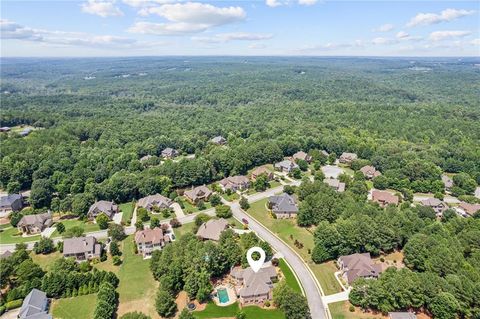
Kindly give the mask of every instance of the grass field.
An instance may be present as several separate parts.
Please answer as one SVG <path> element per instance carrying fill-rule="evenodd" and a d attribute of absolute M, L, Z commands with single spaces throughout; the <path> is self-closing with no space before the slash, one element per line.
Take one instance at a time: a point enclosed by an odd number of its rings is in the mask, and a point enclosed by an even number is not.
<path fill-rule="evenodd" d="M 210 302 L 203 311 L 197 311 L 193 312 L 194 316 L 198 319 L 211 319 L 218 318 L 235 317 L 236 314 L 240 309 L 237 303 L 224 307 L 220 307 L 216 305 L 212 302 Z M 256 306 L 249 306 L 242 309 L 245 312 L 247 319 L 283 319 L 286 317 L 284 315 L 280 310 L 276 309 L 269 310 L 260 308 Z"/>
<path fill-rule="evenodd" d="M 184 224 L 180 227 L 176 228 L 174 228 L 174 233 L 177 238 L 178 238 L 185 234 L 189 232 L 191 232 L 195 225 L 195 223 L 186 223 L 188 224 Z"/>
<path fill-rule="evenodd" d="M 30 236 L 26 237 L 22 237 L 20 233 L 20 236 L 17 228 L 13 227 L 9 227 L 3 228 L 0 232 L 0 243 L 3 244 L 21 243 L 26 242 L 39 240 L 40 239 L 40 235 Z"/>
<path fill-rule="evenodd" d="M 96 300 L 96 294 L 88 294 L 90 295 L 77 296 L 77 297 L 54 300 L 51 306 L 51 312 L 54 318 L 59 319 L 89 319 L 93 318 L 95 308 Z"/>
<path fill-rule="evenodd" d="M 329 308 L 333 319 L 388 319 L 388 316 L 384 316 L 380 313 L 364 312 L 359 308 L 355 308 L 354 312 L 350 312 L 349 308 L 351 304 L 347 300 L 342 302 L 338 302 L 329 304 Z M 417 318 L 420 319 L 420 316 Z"/>
<path fill-rule="evenodd" d="M 120 204 L 119 207 L 121 212 L 123 213 L 122 218 L 122 222 L 126 223 L 130 221 L 133 215 L 134 207 L 132 202 L 127 202 L 129 203 Z"/>
<path fill-rule="evenodd" d="M 313 234 L 313 229 L 311 230 L 297 226 L 294 220 L 280 219 L 273 219 L 270 215 L 265 205 L 266 205 L 267 199 L 262 200 L 251 204 L 251 206 L 247 212 L 269 229 L 276 234 L 301 256 L 309 265 L 326 294 L 341 292 L 342 288 L 336 280 L 334 276 L 336 269 L 333 263 L 316 264 L 311 261 L 311 257 L 307 250 L 313 250 L 314 245 Z M 299 248 L 294 245 L 295 240 L 297 240 L 305 246 L 303 248 Z"/>
<path fill-rule="evenodd" d="M 185 214 L 190 214 L 192 213 L 199 212 L 199 210 L 196 206 L 192 204 L 184 198 L 182 200 L 184 205 L 184 209 L 183 210 Z M 211 202 L 205 202 L 205 209 L 208 209 L 212 207 L 210 203 Z"/>
<path fill-rule="evenodd" d="M 286 281 L 287 285 L 293 289 L 294 290 L 300 293 L 302 292 L 300 285 L 290 267 L 284 259 L 283 258 L 279 260 L 279 266 L 281 269 Z"/>
<path fill-rule="evenodd" d="M 141 255 L 134 255 L 134 245 L 133 236 L 128 236 L 122 243 L 122 257 L 123 261 L 118 272 L 118 276 L 120 280 L 119 286 L 117 290 L 119 294 L 119 307 L 117 312 L 119 316 L 127 312 L 141 309 L 146 314 L 154 318 L 159 317 L 156 313 L 154 304 L 155 300 L 155 296 L 158 284 L 154 279 L 149 267 L 149 260 L 144 260 Z"/>
<path fill-rule="evenodd" d="M 40 254 L 36 254 L 30 251 L 30 255 L 33 261 L 37 264 L 45 271 L 49 271 L 55 261 L 63 257 L 62 253 L 61 253 L 57 251 L 46 255 Z"/>
<path fill-rule="evenodd" d="M 239 194 L 234 192 L 235 193 L 233 193 L 229 195 L 225 194 L 227 193 L 221 194 L 221 195 L 224 199 L 231 202 L 232 201 L 234 201 L 240 199 L 240 195 Z"/>
<path fill-rule="evenodd" d="M 90 232 L 96 231 L 100 230 L 99 226 L 96 224 L 92 222 L 87 222 L 87 223 L 77 219 L 72 219 L 68 220 L 65 220 L 59 221 L 63 223 L 65 227 L 65 231 L 66 231 L 71 228 L 77 226 L 79 226 L 83 228 L 85 233 Z M 51 238 L 60 237 L 62 236 L 56 229 L 55 232 L 50 236 Z"/>

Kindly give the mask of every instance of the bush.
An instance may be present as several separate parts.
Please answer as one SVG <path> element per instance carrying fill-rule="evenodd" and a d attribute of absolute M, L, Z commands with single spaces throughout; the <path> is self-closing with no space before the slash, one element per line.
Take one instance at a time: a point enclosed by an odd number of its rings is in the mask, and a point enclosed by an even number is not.
<path fill-rule="evenodd" d="M 22 213 L 18 212 L 13 212 L 10 216 L 10 223 L 13 227 L 17 227 L 18 222 L 22 219 L 23 215 Z"/>
<path fill-rule="evenodd" d="M 117 266 L 121 264 L 122 262 L 121 258 L 118 256 L 114 256 L 113 255 L 112 260 L 113 265 Z"/>
<path fill-rule="evenodd" d="M 211 196 L 209 200 L 212 206 L 214 207 L 221 204 L 221 198 L 218 194 L 215 194 L 211 195 Z"/>
<path fill-rule="evenodd" d="M 0 306 L 0 317 L 6 310 L 5 306 Z"/>
<path fill-rule="evenodd" d="M 216 215 L 217 217 L 226 219 L 232 217 L 232 212 L 230 207 L 225 205 L 220 205 L 216 207 L 215 206 Z"/>
<path fill-rule="evenodd" d="M 79 264 L 79 268 L 80 272 L 87 273 L 92 269 L 92 267 L 88 261 L 84 261 Z"/>
<path fill-rule="evenodd" d="M 264 307 L 270 307 L 270 301 L 267 300 L 264 305 L 266 306 Z"/>
<path fill-rule="evenodd" d="M 198 208 L 198 210 L 202 211 L 200 210 L 205 210 L 206 208 L 206 206 L 203 200 L 201 200 L 197 203 L 196 207 Z"/>
<path fill-rule="evenodd" d="M 160 220 L 156 217 L 152 217 L 154 218 L 151 218 L 150 224 L 150 228 L 152 229 L 160 226 Z"/>
<path fill-rule="evenodd" d="M 15 309 L 21 307 L 23 302 L 23 299 L 18 299 L 6 303 L 4 307 L 5 307 L 6 311 L 7 310 Z"/>
<path fill-rule="evenodd" d="M 349 309 L 350 312 L 354 312 L 355 310 L 355 308 L 352 304 L 351 306 L 350 304 Z"/>
<path fill-rule="evenodd" d="M 243 311 L 239 311 L 238 313 L 237 311 L 235 318 L 238 319 L 245 319 L 247 318 L 245 313 Z"/>
<path fill-rule="evenodd" d="M 54 251 L 55 250 L 55 246 L 52 239 L 48 238 L 42 237 L 39 241 L 34 244 L 33 250 L 35 253 L 36 254 L 48 254 Z"/>
<path fill-rule="evenodd" d="M 113 256 L 120 256 L 121 254 L 121 252 L 118 245 L 116 241 L 112 241 L 110 244 L 110 254 Z"/>
<path fill-rule="evenodd" d="M 126 236 L 124 230 L 124 229 L 121 225 L 115 224 L 110 224 L 108 228 L 108 236 L 112 238 L 112 240 L 116 241 L 120 241 L 124 239 Z"/>
<path fill-rule="evenodd" d="M 75 226 L 65 231 L 63 235 L 64 238 L 81 237 L 84 235 L 84 228 L 80 226 Z"/>
<path fill-rule="evenodd" d="M 56 229 L 58 232 L 59 233 L 61 234 L 65 232 L 65 227 L 63 223 L 60 222 L 55 225 Z"/>
<path fill-rule="evenodd" d="M 248 210 L 246 209 L 250 208 L 250 205 L 247 199 L 248 198 L 246 198 L 242 196 L 239 202 L 240 205 L 243 210 Z"/>
<path fill-rule="evenodd" d="M 172 228 L 176 228 L 181 226 L 182 225 L 181 222 L 179 222 L 177 218 L 174 218 L 170 220 L 170 226 L 171 224 Z"/>
<path fill-rule="evenodd" d="M 102 213 L 96 217 L 96 222 L 100 228 L 101 229 L 103 230 L 108 228 L 108 224 L 110 220 L 104 213 Z"/>

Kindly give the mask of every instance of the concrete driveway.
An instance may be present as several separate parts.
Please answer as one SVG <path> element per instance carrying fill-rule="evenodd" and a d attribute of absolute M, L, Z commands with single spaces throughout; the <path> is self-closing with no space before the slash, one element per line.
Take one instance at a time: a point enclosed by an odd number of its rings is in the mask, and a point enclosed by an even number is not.
<path fill-rule="evenodd" d="M 57 227 L 48 227 L 41 232 L 42 237 L 50 238 L 51 235 L 55 232 L 56 228 Z"/>
<path fill-rule="evenodd" d="M 349 294 L 350 290 L 347 290 L 342 292 L 326 296 L 325 296 L 322 298 L 324 303 L 327 304 L 343 301 L 345 301 L 349 300 Z"/>
<path fill-rule="evenodd" d="M 119 212 L 114 215 L 112 219 L 115 224 L 119 224 L 120 225 L 122 221 L 123 213 L 124 212 Z"/>
<path fill-rule="evenodd" d="M 177 218 L 181 218 L 185 217 L 185 215 L 182 209 L 178 203 L 173 203 L 171 206 L 173 209 Z"/>

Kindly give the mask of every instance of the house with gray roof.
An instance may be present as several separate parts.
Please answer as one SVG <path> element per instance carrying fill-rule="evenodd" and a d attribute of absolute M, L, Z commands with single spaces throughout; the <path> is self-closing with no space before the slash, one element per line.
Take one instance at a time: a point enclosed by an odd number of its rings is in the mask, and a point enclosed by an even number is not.
<path fill-rule="evenodd" d="M 170 208 L 170 207 L 173 203 L 173 201 L 168 198 L 164 196 L 159 194 L 155 194 L 155 195 L 146 196 L 146 197 L 140 199 L 137 204 L 137 207 L 142 207 L 148 210 L 148 211 L 152 211 L 154 207 L 158 207 L 160 209 L 165 209 Z"/>
<path fill-rule="evenodd" d="M 222 179 L 219 183 L 220 188 L 224 191 L 230 190 L 235 192 L 239 190 L 244 190 L 248 188 L 250 184 L 248 177 L 239 175 L 235 176 L 232 176 Z"/>
<path fill-rule="evenodd" d="M 423 200 L 419 203 L 423 206 L 430 207 L 435 211 L 437 217 L 441 217 L 443 216 L 443 212 L 449 208 L 447 204 L 439 199 L 435 198 L 428 198 Z"/>
<path fill-rule="evenodd" d="M 453 179 L 448 176 L 444 174 L 442 174 L 441 178 L 443 183 L 444 183 L 445 190 L 449 191 L 453 186 Z"/>
<path fill-rule="evenodd" d="M 30 134 L 33 130 L 32 128 L 25 128 L 21 133 L 20 131 L 20 136 L 24 137 Z"/>
<path fill-rule="evenodd" d="M 295 162 L 287 159 L 285 160 L 284 160 L 273 165 L 275 170 L 287 173 L 289 173 L 294 169 L 299 167 Z"/>
<path fill-rule="evenodd" d="M 197 236 L 203 240 L 208 240 L 219 241 L 221 233 L 228 228 L 229 224 L 227 220 L 222 218 L 218 219 L 211 219 L 201 225 L 198 230 L 196 234 Z"/>
<path fill-rule="evenodd" d="M 79 262 L 89 260 L 95 258 L 99 258 L 101 255 L 102 248 L 101 244 L 97 243 L 96 238 L 92 236 L 85 236 L 87 237 L 82 237 L 66 238 L 63 243 L 63 257 L 68 258 L 72 257 Z"/>
<path fill-rule="evenodd" d="M 8 216 L 11 212 L 18 211 L 20 211 L 23 207 L 23 198 L 21 194 L 8 194 L 10 195 L 0 197 L 0 217 L 4 217 Z"/>
<path fill-rule="evenodd" d="M 332 178 L 326 178 L 328 179 L 324 179 L 324 183 L 325 183 L 336 190 L 338 192 L 344 192 L 346 184 L 336 179 Z"/>
<path fill-rule="evenodd" d="M 383 264 L 375 264 L 371 258 L 369 253 L 357 253 L 349 255 L 340 257 L 337 262 L 338 265 L 342 274 L 343 279 L 350 285 L 358 278 L 360 277 L 368 279 L 377 278 L 384 269 Z"/>
<path fill-rule="evenodd" d="M 163 150 L 162 150 L 161 154 L 163 158 L 168 159 L 172 159 L 178 156 L 179 155 L 179 151 L 175 149 L 168 147 Z"/>
<path fill-rule="evenodd" d="M 117 205 L 113 202 L 101 200 L 96 202 L 90 206 L 87 216 L 90 219 L 94 219 L 99 215 L 103 213 L 104 214 L 111 220 L 115 214 L 119 212 L 119 210 L 118 205 Z"/>
<path fill-rule="evenodd" d="M 27 215 L 23 216 L 19 222 L 18 221 L 17 227 L 19 231 L 25 234 L 37 234 L 42 232 L 46 228 L 52 226 L 52 216 L 50 212 L 45 213 L 33 215 Z"/>
<path fill-rule="evenodd" d="M 217 136 L 213 138 L 210 141 L 215 144 L 220 145 L 225 145 L 227 141 L 223 136 Z"/>
<path fill-rule="evenodd" d="M 289 194 L 284 193 L 280 195 L 270 196 L 268 200 L 268 204 L 272 211 L 276 216 L 278 218 L 289 218 L 296 217 L 298 213 L 298 208 L 295 199 Z"/>
<path fill-rule="evenodd" d="M 343 153 L 342 153 L 339 159 L 339 162 L 345 164 L 351 164 L 354 160 L 358 159 L 358 155 L 355 153 L 351 153 L 345 152 Z"/>
<path fill-rule="evenodd" d="M 273 296 L 273 282 L 277 277 L 277 273 L 274 266 L 261 267 L 258 272 L 255 272 L 249 267 L 245 269 L 238 267 L 233 268 L 231 272 L 231 276 L 234 280 L 235 284 L 235 289 L 239 298 L 240 303 L 243 305 L 262 304 L 268 300 L 272 300 Z"/>
<path fill-rule="evenodd" d="M 415 319 L 418 317 L 412 312 L 389 312 L 388 315 L 389 315 L 389 319 Z"/>
<path fill-rule="evenodd" d="M 23 301 L 22 305 L 18 314 L 17 318 L 22 319 L 52 319 L 52 315 L 48 314 L 49 301 L 47 297 L 45 292 L 34 288 L 30 292 Z"/>
<path fill-rule="evenodd" d="M 206 186 L 205 185 L 201 185 L 186 191 L 184 193 L 185 196 L 191 203 L 196 204 L 200 201 L 208 201 L 211 195 L 212 195 L 212 191 Z"/>

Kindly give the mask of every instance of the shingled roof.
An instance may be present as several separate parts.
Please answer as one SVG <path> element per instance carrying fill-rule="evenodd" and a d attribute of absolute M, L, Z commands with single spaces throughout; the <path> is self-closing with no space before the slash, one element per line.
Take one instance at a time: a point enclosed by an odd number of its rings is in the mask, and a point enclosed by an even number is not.
<path fill-rule="evenodd" d="M 154 194 L 156 195 L 145 196 L 147 197 L 142 198 L 139 200 L 137 206 L 145 208 L 150 209 L 154 206 L 156 206 L 160 208 L 164 207 L 168 207 L 174 202 L 168 198 L 164 196 L 159 194 Z"/>
<path fill-rule="evenodd" d="M 298 208 L 296 204 L 295 199 L 291 196 L 289 194 L 283 193 L 284 194 L 272 196 L 268 199 L 272 206 L 272 209 L 273 213 L 283 212 L 288 213 L 296 213 L 298 212 Z"/>
<path fill-rule="evenodd" d="M 21 227 L 26 226 L 34 226 L 40 229 L 50 226 L 52 223 L 52 217 L 50 212 L 45 213 L 33 215 L 27 215 L 23 216 L 17 225 L 17 226 Z"/>
<path fill-rule="evenodd" d="M 220 235 L 228 226 L 228 222 L 226 219 L 220 218 L 222 219 L 212 219 L 201 225 L 198 230 L 196 235 L 202 238 L 202 239 L 219 241 L 218 240 L 220 239 Z"/>
<path fill-rule="evenodd" d="M 22 306 L 18 315 L 18 318 L 23 319 L 50 319 L 53 317 L 47 313 L 48 304 L 48 300 L 45 292 L 39 290 L 34 288 L 25 298 L 23 301 Z"/>
<path fill-rule="evenodd" d="M 239 293 L 241 297 L 248 297 L 266 294 L 273 288 L 272 278 L 278 277 L 275 268 L 272 266 L 261 268 L 258 272 L 254 272 L 250 267 L 243 269 L 236 267 L 232 272 L 232 276 L 236 279 L 243 282 L 243 286 L 240 290 Z"/>

